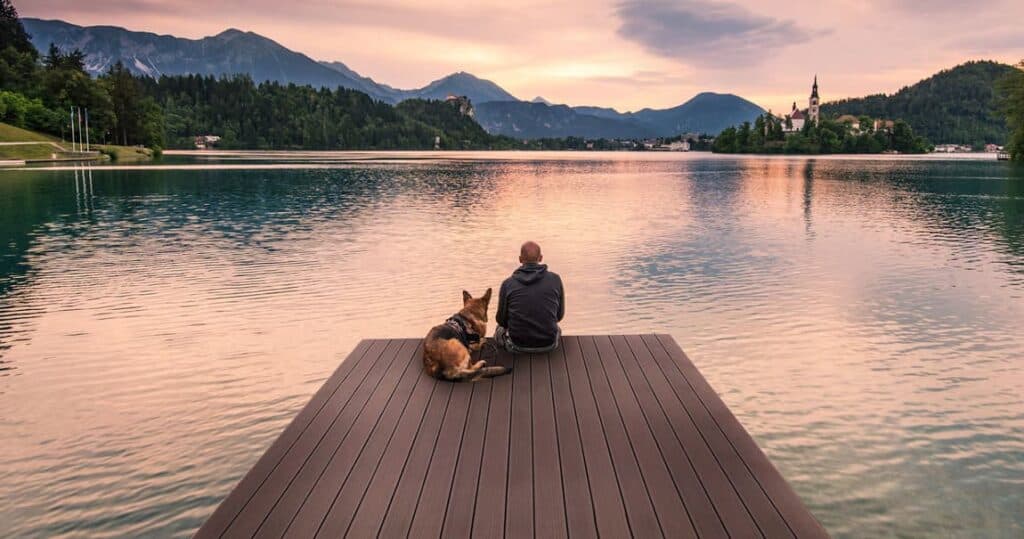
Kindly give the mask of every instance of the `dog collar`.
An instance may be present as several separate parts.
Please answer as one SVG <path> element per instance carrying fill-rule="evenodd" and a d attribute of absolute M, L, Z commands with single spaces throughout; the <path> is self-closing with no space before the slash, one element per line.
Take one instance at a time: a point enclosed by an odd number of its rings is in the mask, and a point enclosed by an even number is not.
<path fill-rule="evenodd" d="M 461 343 L 468 349 L 472 344 L 480 343 L 481 337 L 473 328 L 471 324 L 460 314 L 456 314 L 446 320 L 445 324 L 455 329 Z"/>

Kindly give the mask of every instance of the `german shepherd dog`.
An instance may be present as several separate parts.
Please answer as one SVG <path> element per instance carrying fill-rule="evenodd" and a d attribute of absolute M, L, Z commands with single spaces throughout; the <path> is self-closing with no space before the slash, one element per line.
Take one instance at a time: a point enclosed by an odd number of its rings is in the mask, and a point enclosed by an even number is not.
<path fill-rule="evenodd" d="M 471 352 L 480 350 L 485 341 L 488 304 L 492 293 L 490 288 L 479 298 L 473 298 L 467 291 L 463 291 L 463 308 L 444 323 L 433 327 L 425 337 L 423 359 L 426 372 L 436 378 L 452 381 L 476 381 L 482 378 L 498 376 L 508 373 L 511 369 L 503 366 L 487 366 L 483 359 L 471 363 Z"/>

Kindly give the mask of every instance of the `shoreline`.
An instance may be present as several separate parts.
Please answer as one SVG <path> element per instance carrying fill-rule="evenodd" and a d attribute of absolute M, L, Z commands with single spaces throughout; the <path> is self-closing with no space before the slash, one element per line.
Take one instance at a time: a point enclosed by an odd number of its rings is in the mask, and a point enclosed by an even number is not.
<path fill-rule="evenodd" d="M 556 151 L 551 150 L 517 151 L 428 151 L 399 150 L 393 151 L 297 151 L 227 150 L 221 151 L 199 150 L 168 150 L 163 153 L 165 159 L 129 162 L 105 161 L 100 164 L 82 164 L 76 165 L 56 164 L 51 166 L 41 163 L 1 167 L 0 171 L 71 171 L 86 168 L 94 170 L 176 170 L 199 169 L 215 170 L 274 169 L 324 169 L 356 166 L 404 164 L 415 165 L 443 162 L 458 163 L 491 162 L 563 161 L 618 161 L 655 162 L 713 160 L 718 161 L 741 160 L 799 161 L 954 162 L 979 162 L 1008 163 L 996 159 L 994 154 L 845 154 L 801 155 L 723 154 L 708 152 L 676 152 Z M 166 162 L 168 158 L 182 158 L 183 162 Z"/>

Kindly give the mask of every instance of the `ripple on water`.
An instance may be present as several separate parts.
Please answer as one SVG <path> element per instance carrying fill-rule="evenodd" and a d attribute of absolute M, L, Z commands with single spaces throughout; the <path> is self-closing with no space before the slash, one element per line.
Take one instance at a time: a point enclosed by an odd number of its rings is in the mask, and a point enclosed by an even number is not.
<path fill-rule="evenodd" d="M 247 155 L 229 155 L 239 168 L 162 170 L 93 169 L 90 195 L 76 194 L 72 171 L 5 172 L 0 191 L 0 284 L 0 440 L 0 536 L 187 536 L 195 530 L 355 344 L 366 336 L 418 336 L 458 307 L 460 291 L 497 287 L 514 266 L 519 242 L 535 238 L 567 285 L 566 333 L 668 332 L 675 337 L 823 523 L 837 537 L 956 535 L 1019 538 L 1024 532 L 1024 408 L 1021 404 L 1024 296 L 1024 193 L 997 163 L 618 156 L 495 160 L 338 163 L 332 155 L 299 156 L 326 168 L 244 168 Z"/>

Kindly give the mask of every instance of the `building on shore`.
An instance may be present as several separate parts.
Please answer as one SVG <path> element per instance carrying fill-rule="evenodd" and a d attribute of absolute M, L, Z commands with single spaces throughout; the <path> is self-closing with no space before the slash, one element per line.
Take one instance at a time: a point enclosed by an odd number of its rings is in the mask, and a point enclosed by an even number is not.
<path fill-rule="evenodd" d="M 973 151 L 973 147 L 971 145 L 963 144 L 938 144 L 934 146 L 933 152 L 938 153 L 969 153 Z"/>
<path fill-rule="evenodd" d="M 808 107 L 804 109 L 797 108 L 797 103 L 793 102 L 791 111 L 787 116 L 780 118 L 783 126 L 783 131 L 787 133 L 799 132 L 809 122 L 817 126 L 820 121 L 820 101 L 817 78 L 815 74 L 811 92 L 808 101 Z"/>
<path fill-rule="evenodd" d="M 895 121 L 891 120 L 881 119 L 874 119 L 873 122 L 873 130 L 876 131 L 892 132 L 895 125 Z"/>
<path fill-rule="evenodd" d="M 196 149 L 206 149 L 211 148 L 217 145 L 220 141 L 222 137 L 215 135 L 199 135 L 194 137 L 194 144 Z"/>
<path fill-rule="evenodd" d="M 789 132 L 798 132 L 802 130 L 806 122 L 805 114 L 796 106 L 796 102 L 794 102 L 792 110 L 788 116 L 789 120 L 788 127 L 784 122 L 784 131 Z"/>
<path fill-rule="evenodd" d="M 993 143 L 989 143 L 984 146 L 984 151 L 988 153 L 997 153 L 1003 151 L 1004 147 Z"/>
<path fill-rule="evenodd" d="M 860 133 L 861 127 L 859 118 L 855 116 L 849 114 L 840 115 L 836 120 L 837 123 L 846 125 L 850 132 L 856 134 Z"/>

